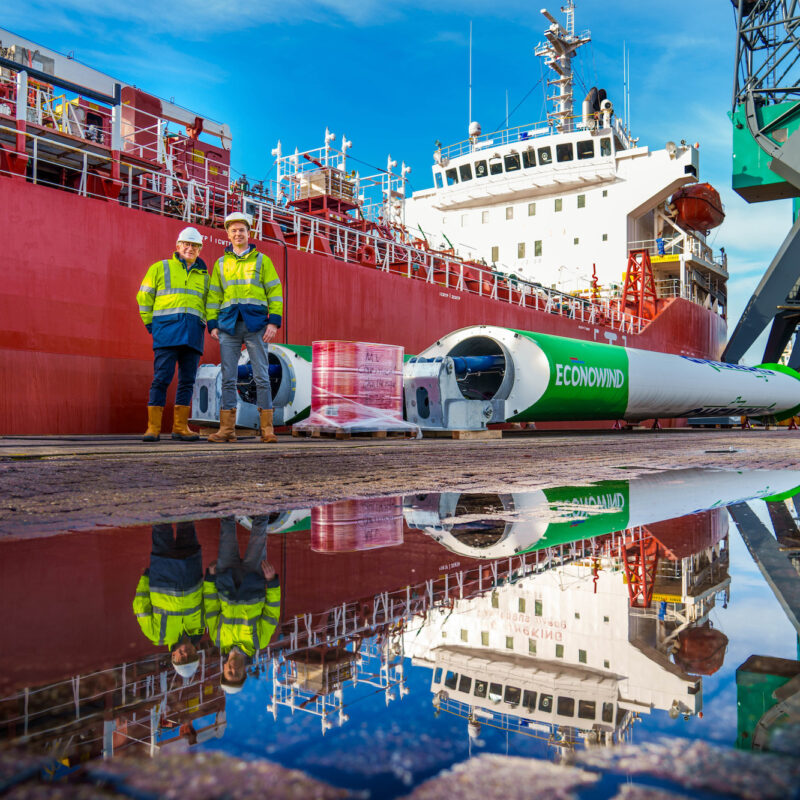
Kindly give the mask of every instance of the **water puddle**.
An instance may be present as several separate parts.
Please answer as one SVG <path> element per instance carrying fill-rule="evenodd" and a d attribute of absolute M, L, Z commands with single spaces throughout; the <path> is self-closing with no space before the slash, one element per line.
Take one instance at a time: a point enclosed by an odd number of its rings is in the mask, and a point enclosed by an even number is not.
<path fill-rule="evenodd" d="M 539 763 L 583 759 L 588 766 L 629 743 L 686 748 L 686 740 L 724 746 L 725 750 L 787 752 L 800 731 L 798 638 L 800 539 L 797 504 L 800 472 L 679 470 L 593 484 L 504 493 L 432 493 L 349 501 L 258 516 L 237 516 L 2 541 L 0 593 L 7 613 L 0 665 L 0 780 L 88 781 L 93 769 L 113 770 L 118 755 L 167 756 L 215 751 L 249 759 L 265 759 L 338 787 L 380 798 L 402 796 L 441 771 L 483 754 L 511 754 Z M 580 797 L 613 797 L 608 780 L 582 788 Z M 129 779 L 116 776 L 116 789 L 134 795 Z M 725 786 L 725 793 L 699 796 L 744 796 Z"/>

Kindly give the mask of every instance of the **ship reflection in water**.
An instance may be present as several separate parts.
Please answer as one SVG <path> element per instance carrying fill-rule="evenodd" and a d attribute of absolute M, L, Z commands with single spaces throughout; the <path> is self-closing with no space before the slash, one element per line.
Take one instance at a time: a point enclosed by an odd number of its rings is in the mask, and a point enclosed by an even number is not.
<path fill-rule="evenodd" d="M 263 757 L 350 790 L 369 789 L 374 797 L 393 797 L 475 753 L 498 752 L 559 761 L 570 751 L 678 736 L 761 750 L 778 750 L 797 735 L 800 666 L 796 659 L 796 571 L 800 549 L 796 502 L 800 472 L 661 471 L 641 478 L 498 495 L 443 493 L 355 500 L 261 516 L 239 517 L 3 541 L 1 593 L 7 614 L 0 664 L 0 743 L 21 759 L 10 778 L 58 779 L 125 752 L 146 755 L 211 748 L 246 757 Z M 748 548 L 768 573 L 774 555 L 796 568 L 762 579 Z"/>

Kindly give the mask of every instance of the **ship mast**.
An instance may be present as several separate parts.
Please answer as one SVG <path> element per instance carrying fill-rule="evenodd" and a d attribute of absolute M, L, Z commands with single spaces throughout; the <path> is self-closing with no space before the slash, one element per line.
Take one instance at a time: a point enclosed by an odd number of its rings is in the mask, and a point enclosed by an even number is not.
<path fill-rule="evenodd" d="M 552 110 L 548 112 L 548 122 L 559 133 L 571 132 L 574 128 L 572 58 L 579 47 L 592 40 L 588 31 L 576 36 L 574 25 L 574 0 L 569 0 L 560 10 L 565 14 L 566 29 L 545 9 L 541 9 L 541 13 L 551 24 L 544 34 L 547 41 L 539 44 L 535 49 L 535 55 L 545 58 L 545 64 L 556 73 L 556 78 L 547 81 L 548 85 L 557 87 L 555 94 L 548 98 L 552 103 Z"/>

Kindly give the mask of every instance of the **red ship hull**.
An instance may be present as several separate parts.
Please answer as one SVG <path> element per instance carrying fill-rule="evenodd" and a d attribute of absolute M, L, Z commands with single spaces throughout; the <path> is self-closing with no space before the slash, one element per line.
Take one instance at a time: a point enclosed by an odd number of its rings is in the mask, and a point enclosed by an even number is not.
<path fill-rule="evenodd" d="M 138 433 L 142 428 L 152 368 L 151 342 L 137 314 L 135 295 L 148 264 L 172 252 L 181 221 L 155 214 L 26 182 L 24 178 L 0 176 L 0 236 L 8 264 L 0 299 L 0 348 L 5 383 L 12 388 L 0 394 L 0 434 L 36 435 Z M 717 359 L 725 343 L 726 325 L 721 316 L 681 298 L 674 299 L 638 334 L 623 334 L 616 328 L 588 323 L 369 267 L 265 240 L 257 245 L 273 260 L 284 285 L 286 311 L 281 341 L 306 345 L 317 339 L 344 339 L 401 344 L 407 352 L 419 352 L 445 333 L 462 327 L 484 323 L 601 341 L 605 332 L 614 331 L 620 344 L 657 351 Z M 226 241 L 220 229 L 197 226 L 209 239 L 202 255 L 209 265 L 220 255 Z M 219 353 L 217 344 L 207 336 L 203 362 L 217 363 Z"/>

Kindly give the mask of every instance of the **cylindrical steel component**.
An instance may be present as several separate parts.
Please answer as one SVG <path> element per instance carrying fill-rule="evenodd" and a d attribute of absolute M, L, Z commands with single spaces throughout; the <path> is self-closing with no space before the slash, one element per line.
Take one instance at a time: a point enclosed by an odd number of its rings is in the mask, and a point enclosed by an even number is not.
<path fill-rule="evenodd" d="M 586 485 L 562 486 L 498 496 L 493 501 L 485 495 L 474 496 L 452 493 L 407 497 L 404 511 L 409 527 L 424 529 L 451 551 L 470 558 L 499 558 L 548 547 L 562 545 L 652 524 L 753 499 L 767 499 L 800 490 L 800 470 L 754 470 L 750 471 L 687 469 L 661 472 L 630 480 L 615 480 Z"/>
<path fill-rule="evenodd" d="M 458 386 L 465 399 L 505 401 L 505 421 L 557 421 L 614 419 L 637 420 L 656 418 L 739 415 L 785 419 L 800 411 L 800 374 L 790 368 L 774 364 L 752 367 L 722 363 L 694 357 L 662 353 L 491 326 L 475 326 L 450 333 L 419 355 L 427 359 L 440 357 L 463 358 L 503 356 L 505 370 L 459 376 Z"/>

